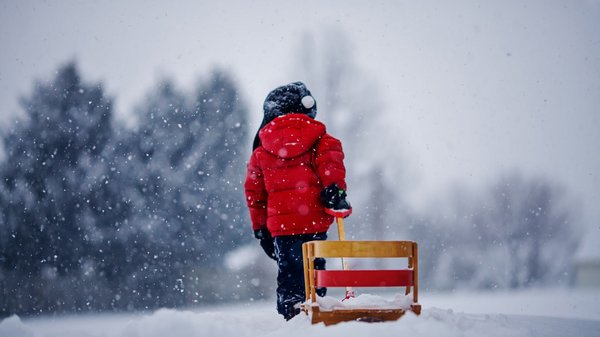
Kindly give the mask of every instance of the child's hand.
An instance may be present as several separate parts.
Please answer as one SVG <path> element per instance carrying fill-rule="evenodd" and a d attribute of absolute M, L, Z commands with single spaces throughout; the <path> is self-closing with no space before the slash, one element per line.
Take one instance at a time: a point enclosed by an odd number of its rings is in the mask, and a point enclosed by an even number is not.
<path fill-rule="evenodd" d="M 351 207 L 350 203 L 346 199 L 346 192 L 342 189 L 341 189 L 335 184 L 333 184 L 328 186 L 322 190 L 320 196 L 323 203 L 326 209 L 326 213 L 336 216 L 347 217 L 351 212 Z"/>
<path fill-rule="evenodd" d="M 255 238 L 259 239 L 260 240 L 260 244 L 267 256 L 274 260 L 277 260 L 275 253 L 274 241 L 270 233 L 267 228 L 265 228 L 258 230 L 254 231 Z"/>

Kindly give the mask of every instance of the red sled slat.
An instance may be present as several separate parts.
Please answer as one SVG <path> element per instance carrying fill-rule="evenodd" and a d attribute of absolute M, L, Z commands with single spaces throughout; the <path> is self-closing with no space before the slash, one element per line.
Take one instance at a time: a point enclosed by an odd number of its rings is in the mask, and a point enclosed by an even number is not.
<path fill-rule="evenodd" d="M 402 287 L 413 285 L 413 270 L 407 269 L 402 270 L 315 270 L 315 287 L 391 287 L 395 286 Z"/>

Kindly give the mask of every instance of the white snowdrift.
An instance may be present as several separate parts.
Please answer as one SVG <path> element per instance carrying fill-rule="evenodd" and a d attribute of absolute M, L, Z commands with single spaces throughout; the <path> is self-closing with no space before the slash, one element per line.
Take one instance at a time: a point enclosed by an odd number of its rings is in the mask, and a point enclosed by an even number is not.
<path fill-rule="evenodd" d="M 494 312 L 507 310 L 506 306 L 502 303 L 496 311 L 493 296 L 485 293 L 481 296 L 461 294 L 454 298 L 458 307 L 477 303 L 480 307 L 488 306 L 490 314 L 457 312 L 448 308 L 435 308 L 424 303 L 423 315 L 417 317 L 409 312 L 400 321 L 375 324 L 352 322 L 326 327 L 322 325 L 311 325 L 308 318 L 303 314 L 286 323 L 275 312 L 273 303 L 252 303 L 211 308 L 211 311 L 195 312 L 162 309 L 150 314 L 128 315 L 90 315 L 22 320 L 15 315 L 0 322 L 0 337 L 118 337 L 209 336 L 232 337 L 257 336 L 315 337 L 406 336 L 416 337 L 421 336 L 525 336 L 597 336 L 600 329 L 600 315 L 599 310 L 600 290 L 572 295 L 569 291 L 546 291 L 536 293 L 502 294 L 496 299 L 511 297 L 513 302 L 535 298 L 545 298 L 556 304 L 554 308 L 543 307 L 538 310 L 531 310 L 528 315 L 499 314 Z M 579 313 L 588 320 L 533 315 L 543 314 L 552 310 Z M 435 297 L 430 297 L 431 303 L 435 303 Z M 486 304 L 479 301 L 484 297 Z M 360 300 L 367 300 L 369 296 Z"/>
<path fill-rule="evenodd" d="M 402 294 L 398 294 L 388 299 L 378 295 L 368 294 L 361 294 L 355 297 L 341 300 L 331 296 L 327 296 L 322 298 L 318 297 L 317 302 L 322 310 L 328 310 L 350 309 L 355 308 L 364 308 L 368 309 L 372 308 L 389 309 L 395 309 L 399 308 L 407 310 L 409 309 L 412 302 L 412 296 L 406 296 Z M 311 301 L 306 302 L 310 305 Z"/>

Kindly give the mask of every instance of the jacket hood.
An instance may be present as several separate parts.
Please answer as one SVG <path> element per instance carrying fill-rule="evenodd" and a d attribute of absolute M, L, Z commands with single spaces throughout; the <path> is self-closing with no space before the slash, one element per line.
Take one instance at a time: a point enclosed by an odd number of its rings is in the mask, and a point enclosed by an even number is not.
<path fill-rule="evenodd" d="M 281 158 L 293 158 L 303 154 L 310 150 L 313 146 L 326 132 L 326 128 L 324 124 L 304 114 L 298 113 L 293 113 L 276 118 L 265 126 L 259 131 L 259 135 L 262 147 L 271 154 Z"/>

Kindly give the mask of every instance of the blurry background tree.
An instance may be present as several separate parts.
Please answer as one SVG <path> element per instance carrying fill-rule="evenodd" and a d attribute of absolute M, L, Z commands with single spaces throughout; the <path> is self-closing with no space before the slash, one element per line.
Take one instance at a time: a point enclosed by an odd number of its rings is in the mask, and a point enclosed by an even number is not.
<path fill-rule="evenodd" d="M 490 186 L 480 191 L 471 192 L 458 188 L 445 198 L 441 198 L 437 207 L 432 207 L 431 212 L 415 219 L 412 225 L 412 234 L 419 242 L 421 249 L 424 287 L 437 289 L 478 288 L 492 289 L 501 288 L 520 288 L 532 286 L 546 286 L 569 285 L 572 280 L 572 260 L 581 236 L 581 227 L 577 222 L 576 208 L 565 195 L 565 191 L 557 184 L 538 177 L 524 177 L 518 173 L 514 172 L 503 176 Z"/>
<path fill-rule="evenodd" d="M 76 297 L 73 290 L 80 287 L 79 278 L 84 272 L 82 262 L 95 253 L 89 242 L 95 229 L 94 214 L 105 211 L 102 206 L 91 204 L 92 196 L 105 180 L 105 172 L 96 172 L 97 164 L 102 161 L 101 154 L 112 135 L 111 121 L 112 115 L 112 105 L 99 84 L 83 84 L 74 64 L 69 64 L 59 69 L 54 80 L 49 83 L 37 83 L 31 96 L 22 100 L 21 104 L 27 116 L 26 120 L 17 121 L 3 138 L 7 157 L 0 168 L 2 191 L 4 202 L 2 210 L 4 220 L 0 228 L 3 282 L 0 311 L 52 311 L 82 305 L 85 299 Z"/>
<path fill-rule="evenodd" d="M 247 145 L 247 111 L 234 82 L 228 74 L 217 71 L 199 85 L 195 96 L 182 94 L 171 81 L 161 81 L 136 111 L 139 123 L 133 131 L 114 124 L 112 106 L 99 84 L 86 84 L 81 80 L 75 63 L 59 68 L 55 78 L 48 83 L 37 84 L 33 93 L 21 103 L 28 119 L 17 121 L 3 137 L 7 155 L 0 168 L 2 179 L 0 192 L 0 251 L 2 294 L 0 301 L 0 314 L 146 308 L 182 306 L 193 303 L 228 299 L 232 296 L 215 277 L 213 270 L 223 264 L 224 254 L 251 238 L 241 186 L 249 149 Z"/>
<path fill-rule="evenodd" d="M 305 34 L 298 46 L 290 77 L 304 80 L 316 99 L 318 110 L 317 118 L 325 123 L 330 133 L 341 140 L 344 147 L 349 199 L 354 206 L 352 220 L 348 222 L 348 238 L 381 239 L 390 234 L 401 235 L 407 231 L 398 224 L 407 222 L 407 208 L 405 194 L 397 191 L 404 191 L 409 183 L 408 165 L 402 164 L 405 160 L 402 145 L 396 142 L 395 135 L 380 132 L 386 128 L 385 109 L 378 83 L 359 67 L 354 56 L 354 47 L 345 34 L 337 29 L 322 30 L 320 35 Z"/>

